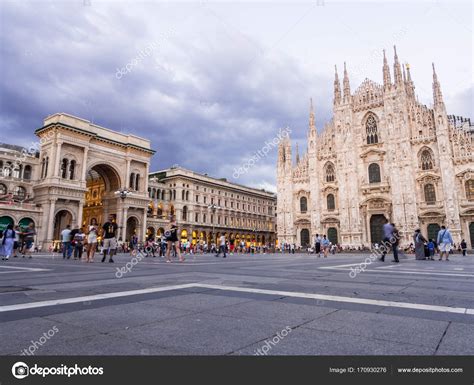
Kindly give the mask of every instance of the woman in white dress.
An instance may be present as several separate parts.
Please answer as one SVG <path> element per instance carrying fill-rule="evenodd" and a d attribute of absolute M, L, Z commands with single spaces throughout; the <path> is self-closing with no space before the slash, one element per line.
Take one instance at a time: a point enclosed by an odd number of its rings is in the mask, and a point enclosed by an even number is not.
<path fill-rule="evenodd" d="M 9 258 L 13 253 L 13 249 L 15 238 L 15 232 L 13 229 L 13 224 L 9 224 L 4 232 L 2 242 L 4 250 L 3 251 L 5 257 L 1 259 L 8 260 Z"/>
<path fill-rule="evenodd" d="M 86 262 L 93 262 L 98 240 L 98 230 L 97 223 L 95 219 L 92 219 L 91 224 L 89 227 L 88 231 L 87 242 L 87 257 Z"/>

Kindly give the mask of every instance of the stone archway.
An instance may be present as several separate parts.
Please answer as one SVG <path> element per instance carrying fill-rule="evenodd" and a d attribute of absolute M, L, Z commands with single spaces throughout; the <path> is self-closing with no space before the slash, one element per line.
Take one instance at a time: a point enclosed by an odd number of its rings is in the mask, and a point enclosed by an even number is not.
<path fill-rule="evenodd" d="M 128 242 L 131 240 L 132 236 L 137 235 L 138 235 L 139 229 L 139 222 L 137 218 L 133 216 L 132 216 L 127 219 L 126 226 L 126 237 L 125 241 Z"/>
<path fill-rule="evenodd" d="M 56 214 L 54 218 L 54 230 L 53 234 L 54 238 L 52 238 L 56 241 L 60 241 L 61 239 L 61 231 L 65 229 L 67 225 L 72 225 L 73 220 L 73 216 L 71 212 L 69 210 L 61 209 Z"/>
<path fill-rule="evenodd" d="M 86 186 L 85 201 L 83 209 L 81 225 L 86 226 L 91 222 L 92 218 L 95 218 L 100 228 L 108 219 L 108 215 L 114 214 L 117 219 L 117 202 L 118 198 L 115 192 L 120 189 L 121 183 L 120 177 L 115 168 L 107 164 L 95 164 L 86 173 Z"/>

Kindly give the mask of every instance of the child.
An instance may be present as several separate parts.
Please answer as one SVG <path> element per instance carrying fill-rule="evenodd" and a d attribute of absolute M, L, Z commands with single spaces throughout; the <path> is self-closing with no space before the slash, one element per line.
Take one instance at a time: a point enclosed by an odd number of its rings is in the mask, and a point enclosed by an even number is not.
<path fill-rule="evenodd" d="M 428 245 L 429 257 L 430 260 L 434 260 L 435 249 L 435 245 L 432 239 L 429 239 Z"/>

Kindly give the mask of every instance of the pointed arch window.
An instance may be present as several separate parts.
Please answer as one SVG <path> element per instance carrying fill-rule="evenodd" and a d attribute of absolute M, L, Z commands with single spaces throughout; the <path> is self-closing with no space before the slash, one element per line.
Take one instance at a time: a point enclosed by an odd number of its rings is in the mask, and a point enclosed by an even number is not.
<path fill-rule="evenodd" d="M 424 186 L 424 190 L 425 202 L 429 205 L 431 205 L 436 203 L 436 195 L 435 188 L 433 184 L 427 184 Z"/>
<path fill-rule="evenodd" d="M 325 174 L 326 182 L 334 182 L 335 180 L 335 173 L 334 166 L 332 163 L 328 163 L 326 166 L 326 170 Z"/>
<path fill-rule="evenodd" d="M 367 137 L 367 144 L 375 144 L 379 142 L 379 135 L 378 130 L 377 121 L 374 115 L 370 114 L 367 119 L 365 124 Z"/>
<path fill-rule="evenodd" d="M 433 169 L 434 163 L 432 153 L 429 149 L 425 149 L 421 152 L 420 159 L 420 165 L 422 170 L 429 170 Z"/>

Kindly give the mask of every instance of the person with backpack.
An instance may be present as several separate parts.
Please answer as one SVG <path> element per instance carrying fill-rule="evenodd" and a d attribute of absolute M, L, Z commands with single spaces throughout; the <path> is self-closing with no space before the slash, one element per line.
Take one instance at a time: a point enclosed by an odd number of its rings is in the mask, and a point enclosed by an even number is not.
<path fill-rule="evenodd" d="M 462 256 L 466 256 L 467 248 L 467 244 L 465 240 L 466 239 L 462 239 L 461 244 L 460 244 L 462 252 Z"/>
<path fill-rule="evenodd" d="M 13 249 L 15 238 L 15 232 L 13 228 L 13 224 L 9 224 L 3 234 L 3 238 L 2 242 L 3 248 L 3 255 L 2 260 L 9 260 L 9 258 L 13 253 Z"/>
<path fill-rule="evenodd" d="M 74 260 L 82 260 L 82 256 L 84 248 L 85 236 L 85 235 L 82 230 L 82 228 L 79 228 L 77 232 L 75 234 L 73 239 L 74 245 Z"/>
<path fill-rule="evenodd" d="M 446 257 L 446 261 L 449 261 L 449 252 L 451 251 L 453 243 L 453 239 L 451 234 L 449 230 L 444 226 L 440 226 L 442 227 L 438 233 L 437 241 L 439 246 L 440 254 L 439 262 L 440 261 L 442 261 L 443 257 L 444 253 Z"/>

